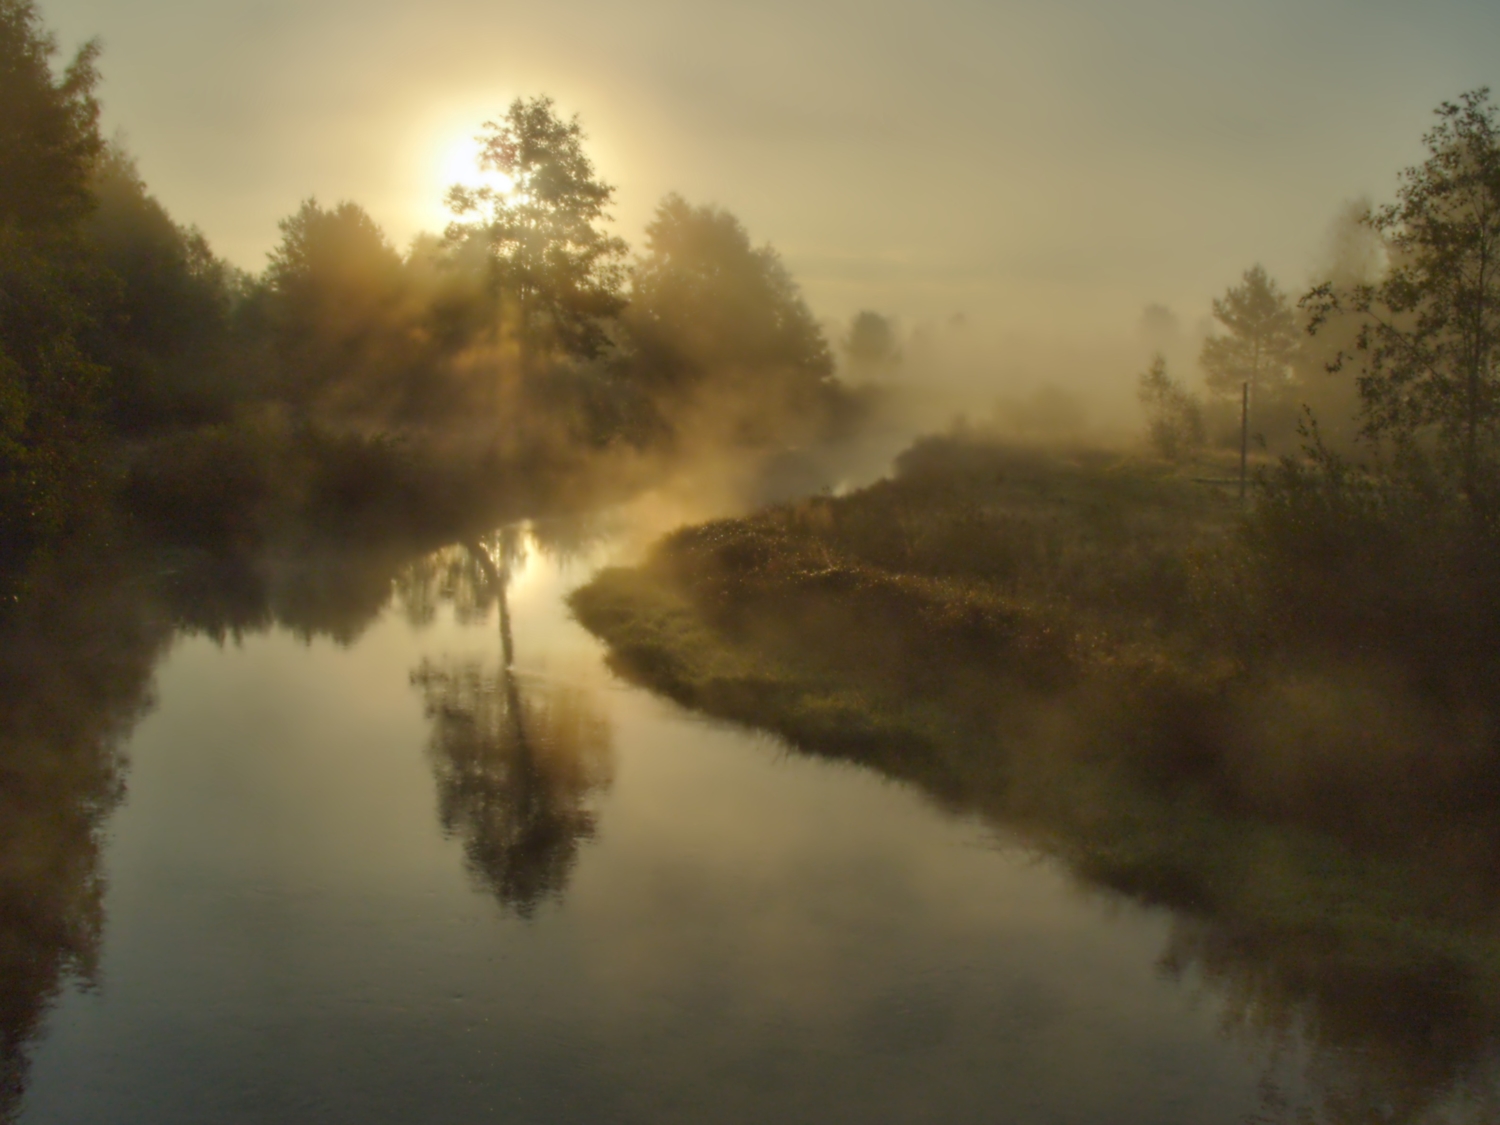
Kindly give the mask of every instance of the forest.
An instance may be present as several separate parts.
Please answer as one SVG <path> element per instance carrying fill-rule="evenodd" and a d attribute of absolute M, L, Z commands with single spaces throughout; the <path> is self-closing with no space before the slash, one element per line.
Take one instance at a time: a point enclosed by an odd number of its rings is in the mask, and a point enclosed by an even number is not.
<path fill-rule="evenodd" d="M 151 195 L 124 147 L 99 135 L 98 48 L 89 44 L 55 74 L 56 48 L 32 3 L 7 0 L 0 12 L 7 120 L 3 149 L 0 398 L 0 571 L 13 599 L 29 558 L 108 508 L 155 541 L 238 551 L 318 534 L 441 537 L 497 516 L 619 491 L 703 450 L 784 448 L 850 428 L 868 404 L 837 381 L 828 343 L 774 249 L 757 245 L 730 212 L 664 198 L 637 254 L 606 228 L 613 190 L 586 156 L 581 123 L 561 118 L 549 98 L 520 99 L 483 128 L 481 164 L 515 185 L 509 193 L 454 187 L 449 228 L 398 251 L 358 203 L 309 200 L 280 223 L 281 241 L 257 276 L 219 260 L 201 233 L 174 220 Z"/>

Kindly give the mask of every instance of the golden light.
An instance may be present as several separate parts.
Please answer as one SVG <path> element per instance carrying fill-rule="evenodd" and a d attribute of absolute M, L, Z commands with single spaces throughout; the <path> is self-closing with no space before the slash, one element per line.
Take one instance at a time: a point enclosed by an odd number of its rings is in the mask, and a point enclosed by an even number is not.
<path fill-rule="evenodd" d="M 508 193 L 513 187 L 512 181 L 504 173 L 480 168 L 479 163 L 481 145 L 474 136 L 463 136 L 447 144 L 442 157 L 441 177 L 445 187 L 459 185 L 470 188 L 489 187 L 502 194 Z"/>
<path fill-rule="evenodd" d="M 501 173 L 481 169 L 477 163 L 482 145 L 475 139 L 488 115 L 493 117 L 493 110 L 487 110 L 481 105 L 449 108 L 446 112 L 413 119 L 411 131 L 412 139 L 408 157 L 413 173 L 412 224 L 418 229 L 439 233 L 455 218 L 444 203 L 448 190 L 455 185 L 471 188 L 488 187 L 500 193 L 510 193 L 511 181 Z"/>

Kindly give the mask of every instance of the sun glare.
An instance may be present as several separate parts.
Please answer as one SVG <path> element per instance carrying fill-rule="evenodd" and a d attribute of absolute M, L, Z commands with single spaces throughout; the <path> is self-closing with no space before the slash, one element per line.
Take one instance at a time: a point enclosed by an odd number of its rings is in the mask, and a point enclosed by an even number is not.
<path fill-rule="evenodd" d="M 509 192 L 513 185 L 509 177 L 499 172 L 480 168 L 478 159 L 482 147 L 473 136 L 464 136 L 448 145 L 442 159 L 442 178 L 445 186 L 460 185 L 471 188 L 489 187 L 501 193 Z"/>

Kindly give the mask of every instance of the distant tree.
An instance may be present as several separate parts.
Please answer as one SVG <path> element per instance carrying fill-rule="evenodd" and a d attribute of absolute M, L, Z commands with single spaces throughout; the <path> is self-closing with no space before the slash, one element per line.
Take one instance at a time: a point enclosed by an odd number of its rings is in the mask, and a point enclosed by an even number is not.
<path fill-rule="evenodd" d="M 709 382 L 747 382 L 771 388 L 810 390 L 830 380 L 833 363 L 826 339 L 777 253 L 770 246 L 754 247 L 743 225 L 731 213 L 712 206 L 693 206 L 674 193 L 663 200 L 647 230 L 646 253 L 635 262 L 627 328 L 640 357 L 643 379 L 662 389 L 688 389 Z"/>
<path fill-rule="evenodd" d="M 561 120 L 550 97 L 514 100 L 503 119 L 484 123 L 480 167 L 503 174 L 509 181 L 509 188 L 453 186 L 446 199 L 456 218 L 447 233 L 450 244 L 481 240 L 492 256 L 496 283 L 505 308 L 514 310 L 516 332 L 526 357 L 550 348 L 589 359 L 601 353 L 609 339 L 605 324 L 622 310 L 625 242 L 601 229 L 615 189 L 599 179 L 583 147 L 584 135 L 578 117 Z"/>
<path fill-rule="evenodd" d="M 1138 397 L 1146 414 L 1150 445 L 1164 458 L 1171 461 L 1179 461 L 1189 457 L 1202 448 L 1205 436 L 1201 406 L 1197 399 L 1168 374 L 1165 358 L 1158 353 L 1148 369 L 1138 377 Z"/>
<path fill-rule="evenodd" d="M 1477 89 L 1438 106 L 1438 124 L 1424 136 L 1428 159 L 1404 171 L 1395 203 L 1367 213 L 1363 221 L 1385 241 L 1391 266 L 1380 280 L 1343 285 L 1331 281 L 1314 288 L 1303 299 L 1314 332 L 1340 314 L 1351 314 L 1361 325 L 1351 355 L 1338 355 L 1330 366 L 1336 369 L 1348 358 L 1357 362 L 1363 433 L 1372 438 L 1388 438 L 1409 451 L 1426 434 L 1435 437 L 1443 464 L 1474 507 L 1494 502 L 1497 425 L 1500 421 L 1500 193 L 1500 121 L 1487 89 Z"/>
<path fill-rule="evenodd" d="M 1285 295 L 1259 264 L 1244 273 L 1241 285 L 1229 289 L 1222 298 L 1213 300 L 1213 316 L 1228 332 L 1210 337 L 1204 341 L 1199 359 L 1211 391 L 1226 395 L 1238 394 L 1242 384 L 1249 383 L 1252 399 L 1277 393 L 1290 385 L 1292 364 L 1299 344 L 1299 326 Z"/>
<path fill-rule="evenodd" d="M 867 371 L 890 367 L 900 360 L 900 350 L 897 342 L 895 326 L 891 318 L 870 310 L 863 310 L 856 314 L 850 323 L 849 329 L 842 342 L 842 350 L 852 365 Z"/>

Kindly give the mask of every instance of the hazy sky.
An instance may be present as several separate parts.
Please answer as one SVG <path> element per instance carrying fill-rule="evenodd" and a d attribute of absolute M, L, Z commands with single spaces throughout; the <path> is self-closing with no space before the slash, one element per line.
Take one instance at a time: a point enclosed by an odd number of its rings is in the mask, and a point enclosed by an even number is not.
<path fill-rule="evenodd" d="M 1415 160 L 1434 105 L 1478 84 L 1500 85 L 1500 4 L 1490 0 L 1266 0 L 1256 3 L 1203 0 L 1016 0 L 911 2 L 791 0 L 735 5 L 669 0 L 567 0 L 525 5 L 487 0 L 42 0 L 42 13 L 68 49 L 92 34 L 103 38 L 107 128 L 122 128 L 152 189 L 180 221 L 198 223 L 223 255 L 256 270 L 277 238 L 276 222 L 307 196 L 360 201 L 399 243 L 443 223 L 440 198 L 456 149 L 514 96 L 545 92 L 582 117 L 598 167 L 618 187 L 617 226 L 632 243 L 665 191 L 726 206 L 781 250 L 822 316 L 872 307 L 915 322 L 960 313 L 1026 333 L 1128 332 L 1148 301 L 1165 302 L 1189 322 L 1257 259 L 1292 289 L 1306 282 L 1340 203 L 1362 194 L 1389 197 L 1398 168 Z"/>

